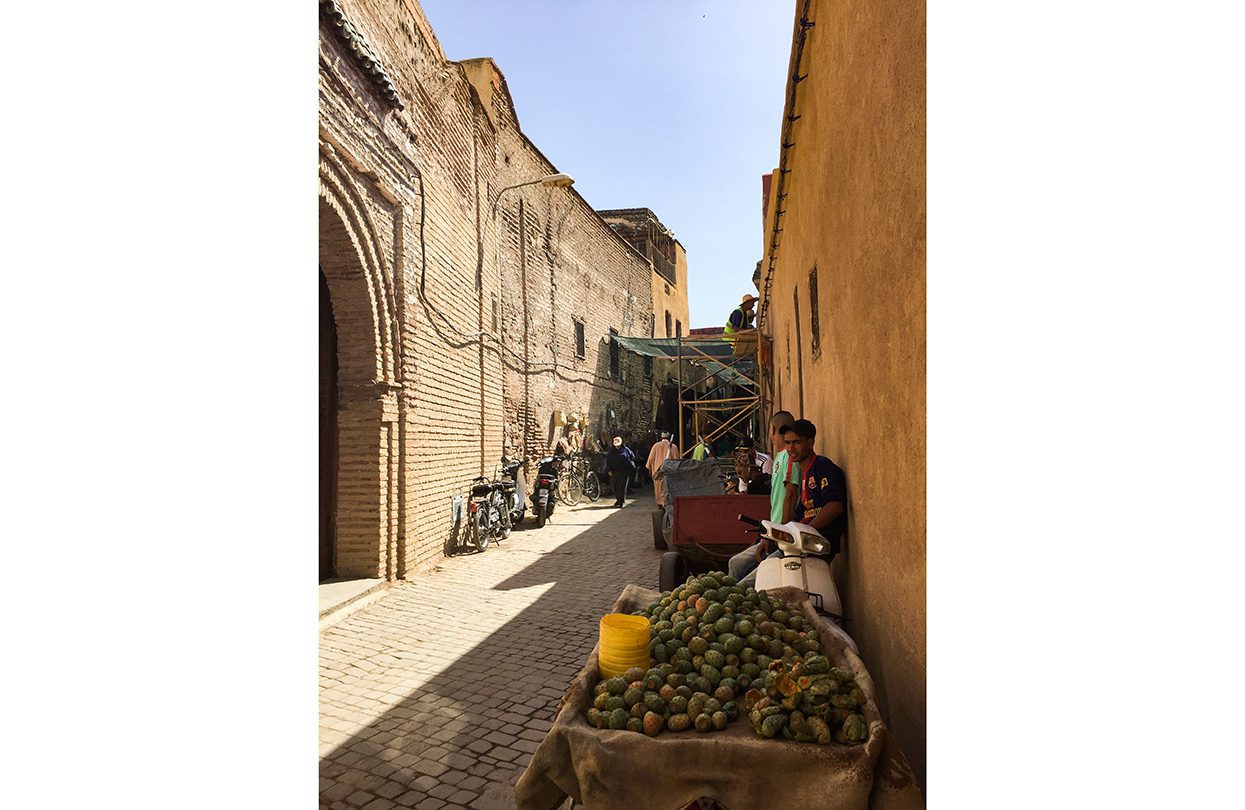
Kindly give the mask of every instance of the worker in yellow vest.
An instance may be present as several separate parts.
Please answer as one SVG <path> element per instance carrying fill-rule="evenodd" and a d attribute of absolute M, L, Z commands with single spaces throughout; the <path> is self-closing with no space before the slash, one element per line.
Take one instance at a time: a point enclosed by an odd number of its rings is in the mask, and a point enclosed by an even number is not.
<path fill-rule="evenodd" d="M 723 331 L 724 338 L 729 339 L 736 332 L 754 328 L 754 309 L 755 303 L 758 299 L 750 294 L 745 294 L 742 299 L 741 305 L 731 312 Z"/>

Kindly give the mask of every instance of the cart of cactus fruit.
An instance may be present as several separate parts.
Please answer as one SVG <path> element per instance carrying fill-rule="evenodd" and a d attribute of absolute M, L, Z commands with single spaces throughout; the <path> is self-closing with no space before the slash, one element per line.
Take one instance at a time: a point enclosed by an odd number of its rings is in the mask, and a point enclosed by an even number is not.
<path fill-rule="evenodd" d="M 720 570 L 688 577 L 662 593 L 629 584 L 602 623 L 600 641 L 564 694 L 553 725 L 515 786 L 516 802 L 522 810 L 553 809 L 568 798 L 590 810 L 616 810 L 639 807 L 676 810 L 692 807 L 752 808 L 774 806 L 897 810 L 924 806 L 912 772 L 879 713 L 873 683 L 862 661 L 815 611 L 802 591 L 783 588 L 768 593 L 741 586 Z"/>

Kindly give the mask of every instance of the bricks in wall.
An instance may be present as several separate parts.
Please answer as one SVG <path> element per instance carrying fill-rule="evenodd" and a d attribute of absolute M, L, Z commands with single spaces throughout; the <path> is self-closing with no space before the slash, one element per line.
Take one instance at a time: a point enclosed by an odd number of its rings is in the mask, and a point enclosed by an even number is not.
<path fill-rule="evenodd" d="M 339 575 L 402 577 L 431 566 L 457 537 L 449 504 L 477 473 L 492 475 L 503 450 L 536 458 L 554 442 L 553 411 L 587 408 L 591 430 L 638 431 L 651 427 L 652 397 L 641 359 L 621 351 L 618 379 L 610 371 L 608 334 L 647 335 L 652 309 L 650 265 L 618 237 L 573 190 L 527 187 L 506 193 L 492 214 L 492 204 L 503 187 L 557 171 L 521 133 L 501 74 L 482 73 L 493 85 L 475 88 L 462 65 L 448 62 L 414 1 L 340 0 L 338 6 L 381 61 L 404 108 L 391 106 L 334 25 L 322 17 L 320 33 L 321 266 L 328 283 L 339 340 L 338 491 L 336 561 Z M 576 357 L 575 318 L 585 323 L 586 356 Z"/>

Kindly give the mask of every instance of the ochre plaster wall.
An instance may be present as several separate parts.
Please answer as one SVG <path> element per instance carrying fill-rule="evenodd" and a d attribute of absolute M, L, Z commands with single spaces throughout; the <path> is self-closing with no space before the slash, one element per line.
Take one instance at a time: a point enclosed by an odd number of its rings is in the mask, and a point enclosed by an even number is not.
<path fill-rule="evenodd" d="M 775 404 L 813 421 L 818 426 L 816 449 L 845 468 L 849 490 L 849 534 L 836 569 L 853 635 L 881 691 L 884 715 L 924 785 L 925 753 L 925 65 L 924 4 L 889 0 L 813 1 L 808 16 L 816 25 L 809 31 L 801 64 L 792 139 L 782 229 L 766 318 L 774 340 Z M 817 271 L 820 347 L 813 348 L 810 318 L 809 273 Z M 764 238 L 768 251 L 773 220 L 771 209 Z M 799 298 L 798 330 L 794 298 Z"/>

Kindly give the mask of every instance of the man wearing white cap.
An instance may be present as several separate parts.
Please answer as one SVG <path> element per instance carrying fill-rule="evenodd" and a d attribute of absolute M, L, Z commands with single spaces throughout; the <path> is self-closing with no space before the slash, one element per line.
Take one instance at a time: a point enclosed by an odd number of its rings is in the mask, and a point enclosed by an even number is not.
<path fill-rule="evenodd" d="M 741 305 L 732 311 L 724 328 L 724 336 L 729 336 L 736 332 L 753 328 L 754 308 L 755 303 L 758 299 L 750 294 L 745 294 L 742 299 Z"/>

